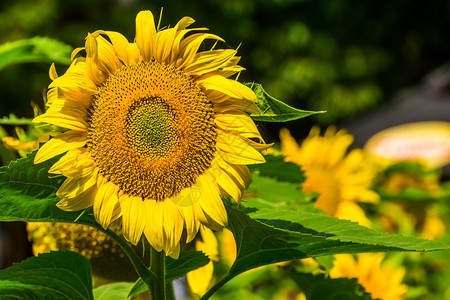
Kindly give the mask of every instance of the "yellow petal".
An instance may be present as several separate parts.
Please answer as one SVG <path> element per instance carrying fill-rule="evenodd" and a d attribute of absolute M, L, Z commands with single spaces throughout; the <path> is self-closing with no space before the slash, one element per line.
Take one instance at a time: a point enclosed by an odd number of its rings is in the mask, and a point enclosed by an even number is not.
<path fill-rule="evenodd" d="M 193 34 L 181 41 L 180 45 L 178 58 L 176 62 L 176 67 L 183 69 L 194 61 L 195 55 L 205 39 L 214 39 L 218 41 L 225 41 L 218 36 L 213 34 L 203 33 L 199 33 L 197 34 Z"/>
<path fill-rule="evenodd" d="M 187 273 L 186 276 L 190 291 L 195 295 L 199 297 L 203 296 L 206 292 L 211 284 L 214 268 L 213 263 L 210 261 L 207 265 Z"/>
<path fill-rule="evenodd" d="M 155 34 L 156 36 L 156 31 L 153 14 L 149 11 L 140 11 L 136 18 L 136 44 L 139 49 L 144 61 L 151 61 L 153 53 Z"/>
<path fill-rule="evenodd" d="M 193 31 L 202 30 L 207 30 L 207 28 L 194 28 L 192 29 L 186 29 L 180 30 L 176 33 L 171 52 L 169 56 L 170 58 L 168 62 L 169 64 L 173 64 L 180 60 L 180 52 L 181 42 L 184 38 L 186 34 Z"/>
<path fill-rule="evenodd" d="M 248 114 L 242 113 L 236 113 L 230 114 L 216 114 L 214 119 L 217 126 L 222 129 L 235 132 L 241 134 L 250 134 L 254 136 L 260 136 L 259 132 L 255 124 Z"/>
<path fill-rule="evenodd" d="M 280 131 L 279 135 L 280 137 L 281 149 L 286 158 L 286 161 L 293 162 L 298 162 L 298 156 L 299 150 L 300 148 L 298 144 L 292 136 L 287 128 L 282 128 Z"/>
<path fill-rule="evenodd" d="M 129 43 L 126 37 L 119 33 L 114 31 L 107 31 L 99 30 L 95 32 L 94 31 L 93 35 L 98 34 L 102 34 L 107 35 L 109 39 L 110 39 L 113 46 L 114 51 L 117 56 L 123 63 L 127 65 L 129 64 L 128 53 L 127 48 Z"/>
<path fill-rule="evenodd" d="M 167 255 L 171 255 L 177 248 L 180 242 L 184 222 L 181 213 L 175 205 L 169 201 L 165 202 L 162 202 L 163 210 L 163 224 L 165 240 L 165 245 L 164 250 Z"/>
<path fill-rule="evenodd" d="M 216 223 L 220 226 L 223 227 L 227 226 L 228 219 L 227 218 L 227 214 L 222 200 L 219 195 L 219 191 L 217 185 L 212 181 L 210 177 L 204 174 L 196 179 L 200 182 L 201 190 L 201 197 L 199 203 L 204 213 L 209 217 Z M 216 229 L 213 223 L 212 227 L 208 219 L 208 224 L 204 224 L 211 228 Z"/>
<path fill-rule="evenodd" d="M 68 100 L 59 98 L 53 101 L 51 107 L 46 110 L 45 115 L 54 115 L 59 114 L 66 115 L 73 118 L 85 123 L 88 118 L 88 113 L 86 108 L 78 102 L 72 100 Z"/>
<path fill-rule="evenodd" d="M 177 259 L 179 258 L 180 250 L 180 243 L 178 243 L 176 247 L 175 247 L 170 254 L 166 254 L 169 256 L 173 259 Z"/>
<path fill-rule="evenodd" d="M 160 202 L 153 200 L 144 200 L 144 208 L 148 226 L 145 227 L 144 232 L 147 239 L 154 249 L 159 252 L 163 250 L 164 246 L 164 239 L 163 216 L 163 208 Z"/>
<path fill-rule="evenodd" d="M 85 47 L 80 47 L 76 48 L 72 51 L 71 56 L 71 60 L 74 60 L 74 58 L 80 51 L 85 50 Z"/>
<path fill-rule="evenodd" d="M 76 131 L 82 131 L 87 132 L 88 124 L 84 120 L 79 117 L 66 114 L 56 111 L 47 111 L 47 112 L 33 119 L 33 123 L 44 123 L 51 124 Z"/>
<path fill-rule="evenodd" d="M 226 193 L 225 196 L 231 196 L 237 203 L 241 200 L 243 189 L 242 191 L 242 187 L 237 184 L 232 176 L 223 170 L 219 167 L 211 167 L 207 172 L 213 179 L 223 190 Z"/>
<path fill-rule="evenodd" d="M 195 56 L 194 62 L 189 65 L 185 68 L 185 72 L 189 75 L 193 75 L 200 76 L 207 73 L 215 71 L 227 64 L 235 55 L 237 51 L 230 49 L 220 49 L 218 50 L 214 50 L 197 53 Z"/>
<path fill-rule="evenodd" d="M 95 193 L 96 195 L 96 190 L 95 186 L 92 186 L 92 187 L 83 191 L 83 192 L 76 196 L 72 198 L 68 199 L 69 198 L 64 198 L 57 203 L 56 206 L 65 211 L 78 211 L 92 206 L 94 201 Z"/>
<path fill-rule="evenodd" d="M 49 173 L 56 174 L 60 174 L 67 177 L 84 177 L 92 173 L 96 167 L 95 161 L 90 156 L 86 148 L 73 149 L 68 152 L 49 169 Z"/>
<path fill-rule="evenodd" d="M 200 223 L 197 217 L 196 216 L 194 206 L 191 206 L 187 207 L 180 207 L 179 209 L 183 217 L 185 223 L 186 233 L 187 231 L 186 243 L 188 243 L 192 241 L 195 237 L 199 229 Z"/>
<path fill-rule="evenodd" d="M 122 227 L 123 235 L 127 241 L 135 245 L 139 242 L 147 222 L 146 218 L 144 201 L 139 197 L 124 194 L 119 198 L 122 214 Z"/>
<path fill-rule="evenodd" d="M 93 206 L 94 215 L 98 223 L 105 229 L 107 229 L 113 218 L 114 212 L 119 205 L 118 194 L 119 189 L 116 185 L 109 181 L 104 180 L 98 187 Z"/>
<path fill-rule="evenodd" d="M 51 158 L 60 154 L 76 148 L 83 147 L 86 143 L 87 139 L 86 132 L 74 131 L 75 130 L 70 130 L 66 132 L 51 139 L 40 148 L 34 160 L 35 164 L 45 161 Z"/>
<path fill-rule="evenodd" d="M 175 26 L 175 27 L 160 31 L 156 34 L 155 41 L 155 51 L 153 54 L 157 62 L 170 64 L 176 58 L 172 59 L 172 53 L 174 46 L 177 50 L 179 45 L 174 45 L 176 38 L 177 34 L 191 24 L 195 22 L 192 18 L 188 17 L 183 17 Z M 176 49 L 174 54 L 174 55 L 178 52 Z"/>
<path fill-rule="evenodd" d="M 218 157 L 217 159 L 217 163 L 220 168 L 224 171 L 231 175 L 239 185 L 246 189 L 247 189 L 252 181 L 252 178 L 249 170 L 247 166 L 245 165 L 233 165 Z"/>
<path fill-rule="evenodd" d="M 218 129 L 218 136 L 216 144 L 218 154 L 226 161 L 232 164 L 253 164 L 266 162 L 265 161 L 264 157 L 248 143 L 246 139 L 238 135 L 230 134 L 224 132 Z"/>
<path fill-rule="evenodd" d="M 98 46 L 96 38 L 90 34 L 88 34 L 85 45 L 86 53 L 86 62 L 87 72 L 89 77 L 96 85 L 101 86 L 105 80 L 106 76 L 99 68 Z"/>
<path fill-rule="evenodd" d="M 73 198 L 81 194 L 95 185 L 97 181 L 98 169 L 94 169 L 92 173 L 84 177 L 68 178 L 65 180 L 58 190 L 56 194 L 58 197 L 65 198 Z"/>
<path fill-rule="evenodd" d="M 216 237 L 213 231 L 205 226 L 201 226 L 200 228 L 200 232 L 202 240 L 197 240 L 196 243 L 196 249 L 197 251 L 201 251 L 207 255 L 212 261 L 218 261 L 218 242 Z"/>
<path fill-rule="evenodd" d="M 339 218 L 341 219 L 348 220 L 359 223 L 361 225 L 365 227 L 372 228 L 370 220 L 366 217 L 364 210 L 357 204 L 353 202 L 347 201 L 345 201 L 338 204 L 337 210 L 334 216 Z"/>
<path fill-rule="evenodd" d="M 142 59 L 142 57 L 140 51 L 137 46 L 136 43 L 129 43 L 127 47 L 127 51 L 128 55 L 129 65 L 135 64 L 139 63 Z"/>
<path fill-rule="evenodd" d="M 97 43 L 98 55 L 98 66 L 101 71 L 106 74 L 114 74 L 116 70 L 122 66 L 122 65 L 118 58 L 114 48 L 112 44 L 100 35 L 97 34 L 96 39 Z"/>
<path fill-rule="evenodd" d="M 253 102 L 249 100 L 245 99 L 238 100 L 229 98 L 231 99 L 219 103 L 215 103 L 212 101 L 214 104 L 213 108 L 216 113 L 220 114 L 233 113 L 237 112 L 241 113 L 242 112 L 251 113 L 259 115 L 261 113 L 257 105 Z"/>
<path fill-rule="evenodd" d="M 56 79 L 57 77 L 58 79 L 58 75 L 56 71 L 55 65 L 53 62 L 49 70 L 49 76 L 52 81 Z"/>
<path fill-rule="evenodd" d="M 240 99 L 247 99 L 256 102 L 256 95 L 251 89 L 237 81 L 226 78 L 220 75 L 213 75 L 207 77 L 203 79 L 199 79 L 197 82 L 198 85 L 204 89 L 207 95 L 209 91 L 214 91 L 226 94 L 233 98 Z"/>

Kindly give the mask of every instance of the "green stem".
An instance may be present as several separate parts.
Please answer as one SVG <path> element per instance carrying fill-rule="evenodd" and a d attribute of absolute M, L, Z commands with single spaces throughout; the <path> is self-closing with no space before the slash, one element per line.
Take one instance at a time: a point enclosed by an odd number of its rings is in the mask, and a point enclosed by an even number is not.
<path fill-rule="evenodd" d="M 157 281 L 157 274 L 152 271 L 154 270 L 149 270 L 138 256 L 125 240 L 112 231 L 108 229 L 107 231 L 100 226 L 97 227 L 97 229 L 105 233 L 119 245 L 128 257 L 133 265 L 135 269 L 138 274 L 150 289 L 155 281 Z M 152 299 L 157 299 L 156 297 Z"/>
<path fill-rule="evenodd" d="M 201 300 L 205 300 L 210 298 L 215 292 L 229 281 L 237 275 L 229 276 L 231 275 L 228 275 L 223 278 L 210 289 L 199 299 Z"/>
<path fill-rule="evenodd" d="M 151 246 L 150 259 L 150 270 L 156 275 L 156 279 L 152 283 L 151 290 L 152 300 L 166 300 L 166 296 L 165 273 L 165 256 L 164 251 L 158 252 Z"/>
<path fill-rule="evenodd" d="M 166 284 L 166 300 L 176 300 L 174 291 L 173 282 L 170 282 Z"/>

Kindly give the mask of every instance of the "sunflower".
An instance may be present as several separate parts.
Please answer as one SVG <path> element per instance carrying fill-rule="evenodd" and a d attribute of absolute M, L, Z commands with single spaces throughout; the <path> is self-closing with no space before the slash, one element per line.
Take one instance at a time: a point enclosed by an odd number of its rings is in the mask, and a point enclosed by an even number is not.
<path fill-rule="evenodd" d="M 389 262 L 382 263 L 386 254 L 378 253 L 365 253 L 356 255 L 356 259 L 350 254 L 335 255 L 334 267 L 330 270 L 330 278 L 340 278 L 345 277 L 357 279 L 359 284 L 363 286 L 367 292 L 372 294 L 372 299 L 393 300 L 399 300 L 404 298 L 408 288 L 402 281 L 405 274 L 405 269 L 400 266 L 396 266 Z"/>
<path fill-rule="evenodd" d="M 355 149 L 346 154 L 348 148 L 353 141 L 353 136 L 342 130 L 338 131 L 333 127 L 329 127 L 321 137 L 319 127 L 313 127 L 307 138 L 299 145 L 291 135 L 288 129 L 284 128 L 280 131 L 281 150 L 286 162 L 292 162 L 300 166 L 305 173 L 306 179 L 302 185 L 303 192 L 312 192 L 320 194 L 315 204 L 327 214 L 358 222 L 367 227 L 370 223 L 363 211 L 355 202 L 377 202 L 379 197 L 370 187 L 374 178 L 377 174 L 375 166 L 370 162 L 362 149 Z"/>
<path fill-rule="evenodd" d="M 34 255 L 47 252 L 59 250 L 68 250 L 78 252 L 88 259 L 91 265 L 92 273 L 96 280 L 103 283 L 118 281 L 135 281 L 138 277 L 133 267 L 127 263 L 128 259 L 122 249 L 110 238 L 102 232 L 92 227 L 80 224 L 62 223 L 34 222 L 32 223 L 27 223 L 28 238 L 32 243 L 32 250 Z M 120 222 L 117 221 L 110 225 L 110 229 L 120 235 L 121 233 Z M 136 251 L 138 254 L 142 251 Z"/>
<path fill-rule="evenodd" d="M 136 18 L 136 41 L 131 43 L 121 33 L 99 30 L 87 35 L 85 46 L 74 50 L 72 54 L 72 63 L 64 75 L 59 78 L 53 64 L 50 69 L 50 78 L 54 81 L 49 85 L 47 111 L 34 119 L 34 122 L 53 124 L 67 130 L 42 146 L 35 157 L 36 164 L 60 154 L 65 153 L 48 172 L 68 177 L 56 192 L 61 199 L 56 206 L 67 211 L 78 211 L 92 206 L 96 220 L 105 228 L 113 221 L 121 217 L 124 238 L 136 245 L 143 233 L 154 248 L 174 257 L 178 257 L 181 235 L 185 227 L 188 243 L 195 237 L 201 224 L 218 231 L 227 225 L 227 215 L 221 196 L 230 196 L 239 202 L 243 192 L 251 183 L 251 175 L 246 165 L 265 162 L 259 151 L 267 147 L 248 113 L 259 113 L 254 91 L 229 77 L 243 70 L 238 64 L 240 58 L 233 49 L 214 49 L 197 52 L 205 40 L 224 41 L 218 36 L 207 33 L 193 33 L 207 28 L 185 29 L 195 21 L 189 17 L 184 17 L 172 28 L 157 31 L 151 11 L 140 11 Z M 85 50 L 85 57 L 77 55 Z"/>

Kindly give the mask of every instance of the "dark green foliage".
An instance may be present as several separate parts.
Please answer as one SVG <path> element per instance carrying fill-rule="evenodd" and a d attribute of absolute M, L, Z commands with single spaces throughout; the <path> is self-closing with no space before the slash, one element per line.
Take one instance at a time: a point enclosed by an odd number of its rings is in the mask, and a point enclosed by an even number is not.
<path fill-rule="evenodd" d="M 69 251 L 59 251 L 55 252 L 45 253 L 35 257 L 29 258 L 6 269 L 0 271 L 0 292 L 1 298 L 10 299 L 93 299 L 92 288 L 91 270 L 88 260 L 81 255 L 77 253 Z"/>

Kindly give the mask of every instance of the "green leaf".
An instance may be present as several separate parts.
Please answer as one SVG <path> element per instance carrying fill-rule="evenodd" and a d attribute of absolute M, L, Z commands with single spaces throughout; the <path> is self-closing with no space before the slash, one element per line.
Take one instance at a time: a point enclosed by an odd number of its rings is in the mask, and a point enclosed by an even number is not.
<path fill-rule="evenodd" d="M 251 114 L 252 119 L 256 121 L 273 122 L 283 122 L 295 120 L 319 113 L 324 113 L 324 111 L 307 111 L 294 108 L 288 105 L 281 101 L 274 98 L 267 93 L 260 84 L 254 83 L 246 83 L 245 85 L 253 90 L 257 97 L 257 104 L 262 114 Z"/>
<path fill-rule="evenodd" d="M 59 159 L 59 156 L 37 165 L 34 164 L 34 158 L 36 151 L 24 158 L 11 162 L 9 166 L 0 167 L 0 221 L 51 222 L 74 222 L 80 214 L 80 212 L 69 212 L 63 211 L 56 207 L 56 203 L 61 199 L 56 196 L 56 191 L 65 178 L 61 177 L 51 178 L 48 173 L 49 168 Z M 77 221 L 77 223 L 88 225 L 98 228 L 101 228 L 95 219 L 90 209 L 88 213 L 84 213 Z"/>
<path fill-rule="evenodd" d="M 250 171 L 254 172 L 258 171 L 259 175 L 272 178 L 278 181 L 283 181 L 292 183 L 296 184 L 300 186 L 305 179 L 305 177 L 299 166 L 293 163 L 289 162 L 285 162 L 283 156 L 268 155 L 264 155 L 266 162 L 262 164 L 256 164 L 248 166 Z"/>
<path fill-rule="evenodd" d="M 401 251 L 426 251 L 450 249 L 450 245 L 437 241 L 422 240 L 415 238 L 382 234 L 352 222 L 322 215 L 286 210 L 287 211 L 270 209 L 254 212 L 248 216 L 237 210 L 227 206 L 229 225 L 235 238 L 237 246 L 237 257 L 227 276 L 230 278 L 250 269 L 273 263 L 303 258 L 346 253 Z"/>
<path fill-rule="evenodd" d="M 318 275 L 314 275 L 307 273 L 299 273 L 293 271 L 287 272 L 291 278 L 295 281 L 305 294 L 308 300 L 372 300 L 371 295 L 365 292 L 364 288 L 358 283 L 356 279 L 342 278 L 333 279 L 327 278 L 322 274 Z"/>
<path fill-rule="evenodd" d="M 298 166 L 292 163 L 284 162 L 283 156 L 265 155 L 266 163 L 248 166 L 252 173 L 252 182 L 246 195 L 246 199 L 242 200 L 242 206 L 247 207 L 256 208 L 260 209 L 265 208 L 278 208 L 291 209 L 295 208 L 304 211 L 315 212 L 319 211 L 311 201 L 316 198 L 317 194 L 301 192 L 301 183 L 305 180 L 305 176 Z"/>
<path fill-rule="evenodd" d="M 93 291 L 93 295 L 95 300 L 120 300 L 127 299 L 127 297 L 134 283 L 128 282 L 118 282 L 114 283 L 103 285 L 94 289 Z"/>
<path fill-rule="evenodd" d="M 10 65 L 27 62 L 43 62 L 50 63 L 54 62 L 69 65 L 70 63 L 70 57 L 72 49 L 70 46 L 56 40 L 45 37 L 36 37 L 32 38 L 10 42 L 0 45 L 0 70 Z"/>
<path fill-rule="evenodd" d="M 37 257 L 33 257 L 0 271 L 0 294 L 4 297 L 10 299 L 21 297 L 21 299 L 41 299 L 45 294 L 45 299 L 93 299 L 92 288 L 91 270 L 89 262 L 81 255 L 77 253 L 69 251 L 51 251 L 53 252 L 41 254 Z"/>
<path fill-rule="evenodd" d="M 300 191 L 300 185 L 287 182 L 280 182 L 275 179 L 261 176 L 257 173 L 252 173 L 252 183 L 248 189 L 249 195 L 255 195 L 251 198 L 242 200 L 242 205 L 246 207 L 254 207 L 259 209 L 268 208 L 280 208 L 291 209 L 295 207 L 303 207 L 315 211 L 312 201 L 316 195 L 306 194 Z M 313 206 L 308 208 L 304 206 Z"/>
<path fill-rule="evenodd" d="M 210 261 L 208 257 L 203 253 L 199 251 L 181 251 L 178 259 L 173 259 L 169 257 L 166 257 L 165 262 L 165 279 L 166 283 L 168 283 L 187 274 L 188 272 L 196 269 L 201 267 L 205 265 Z M 128 296 L 134 296 L 144 292 L 148 290 L 148 286 L 139 278 L 135 283 Z"/>

